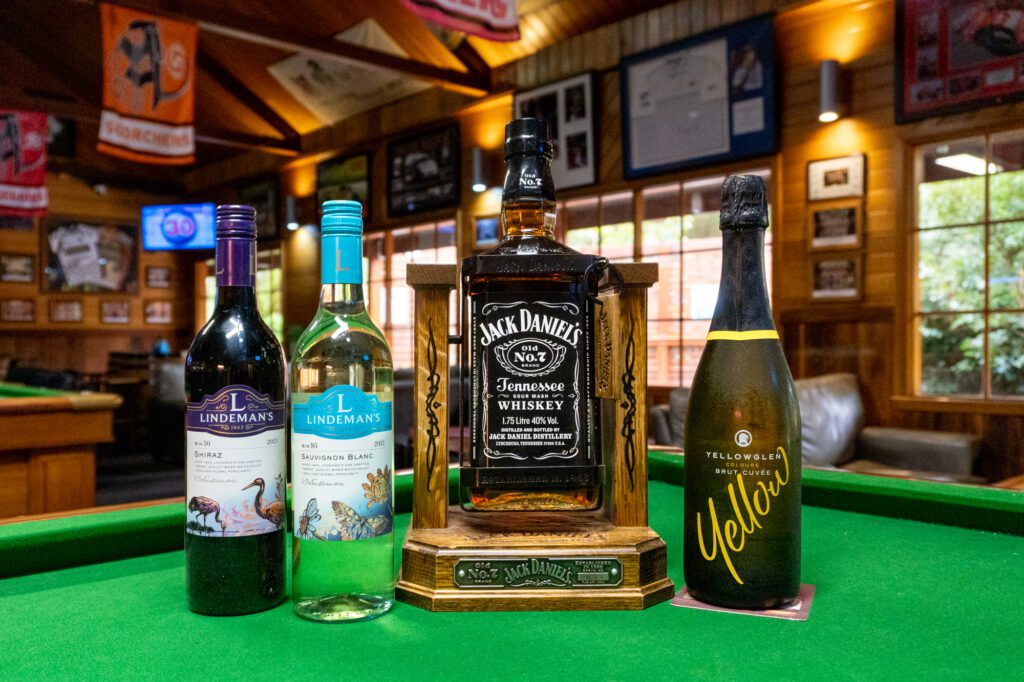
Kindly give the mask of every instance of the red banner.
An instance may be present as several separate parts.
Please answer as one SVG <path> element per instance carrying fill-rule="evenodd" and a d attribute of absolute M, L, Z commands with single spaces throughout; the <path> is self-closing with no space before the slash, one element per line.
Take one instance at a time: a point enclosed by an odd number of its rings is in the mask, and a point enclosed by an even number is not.
<path fill-rule="evenodd" d="M 193 24 L 155 16 L 101 2 L 100 8 L 103 39 L 103 111 L 101 117 L 98 148 L 101 152 L 140 162 L 167 165 L 188 164 L 194 162 L 194 89 L 196 65 L 197 26 Z"/>
<path fill-rule="evenodd" d="M 501 42 L 511 42 L 520 40 L 515 0 L 404 0 L 404 6 L 410 11 L 424 19 L 440 26 L 478 36 L 489 40 Z"/>
<path fill-rule="evenodd" d="M 0 110 L 0 215 L 11 215 L 28 217 L 46 214 L 48 198 L 45 182 L 45 172 L 47 156 L 47 115 L 43 113 L 7 110 Z"/>

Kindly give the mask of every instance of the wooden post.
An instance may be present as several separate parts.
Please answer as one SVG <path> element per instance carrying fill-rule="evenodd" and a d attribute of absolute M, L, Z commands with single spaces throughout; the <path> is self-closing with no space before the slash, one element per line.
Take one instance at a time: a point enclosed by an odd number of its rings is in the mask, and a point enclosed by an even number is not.
<path fill-rule="evenodd" d="M 609 520 L 617 526 L 648 526 L 647 454 L 647 289 L 658 281 L 657 263 L 621 263 L 614 265 L 625 284 L 619 299 L 613 338 L 612 373 L 613 400 L 603 406 L 614 408 L 612 427 L 602 445 L 606 464 L 609 468 L 611 484 L 606 512 Z"/>
<path fill-rule="evenodd" d="M 448 349 L 449 296 L 457 281 L 457 265 L 414 265 L 407 266 L 406 281 L 415 292 L 414 339 L 414 435 L 413 442 L 414 502 L 412 528 L 446 528 L 448 518 L 448 423 L 449 354 Z"/>

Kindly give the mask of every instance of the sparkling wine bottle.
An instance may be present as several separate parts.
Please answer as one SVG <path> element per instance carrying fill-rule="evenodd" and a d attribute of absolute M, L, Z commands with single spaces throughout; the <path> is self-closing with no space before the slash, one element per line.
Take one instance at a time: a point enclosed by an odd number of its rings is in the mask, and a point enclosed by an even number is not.
<path fill-rule="evenodd" d="M 217 207 L 216 256 L 217 300 L 212 316 L 193 341 L 187 359 L 185 377 L 186 403 L 186 584 L 189 607 L 196 612 L 213 615 L 229 615 L 256 612 L 279 604 L 285 597 L 285 522 L 286 406 L 285 363 L 281 345 L 259 315 L 255 290 L 256 264 L 256 211 L 249 206 Z"/>
<path fill-rule="evenodd" d="M 322 293 L 317 313 L 298 341 L 292 366 L 292 466 L 294 522 L 292 592 L 295 611 L 301 616 L 316 621 L 347 621 L 373 618 L 386 612 L 394 601 L 393 458 L 392 406 L 393 392 L 392 357 L 386 340 L 367 314 L 362 291 L 362 224 L 360 203 L 352 201 L 328 201 L 323 204 L 322 235 Z"/>
<path fill-rule="evenodd" d="M 763 264 L 764 234 L 768 221 L 765 185 L 758 176 L 729 176 L 723 186 L 721 216 L 723 239 L 722 274 L 718 299 L 706 345 L 693 380 L 685 422 L 684 571 L 687 588 L 696 599 L 731 608 L 771 608 L 790 602 L 798 595 L 800 574 L 801 468 L 801 422 L 793 381 L 772 319 Z"/>

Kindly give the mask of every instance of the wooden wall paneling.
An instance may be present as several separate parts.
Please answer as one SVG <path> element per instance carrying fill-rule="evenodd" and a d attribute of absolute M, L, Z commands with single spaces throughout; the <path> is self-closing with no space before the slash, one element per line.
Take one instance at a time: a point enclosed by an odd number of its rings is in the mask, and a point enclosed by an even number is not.
<path fill-rule="evenodd" d="M 92 450 L 83 449 L 33 453 L 29 460 L 28 479 L 30 493 L 28 501 L 28 514 L 37 514 L 56 511 L 87 508 L 95 506 L 95 456 Z"/>

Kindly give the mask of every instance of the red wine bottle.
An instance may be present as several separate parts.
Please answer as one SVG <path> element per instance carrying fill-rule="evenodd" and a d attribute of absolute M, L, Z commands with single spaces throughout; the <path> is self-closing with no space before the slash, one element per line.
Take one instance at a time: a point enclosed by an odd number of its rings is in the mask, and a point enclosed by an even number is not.
<path fill-rule="evenodd" d="M 256 263 L 256 212 L 252 207 L 230 205 L 217 207 L 216 258 L 217 303 L 209 320 L 193 341 L 186 363 L 186 524 L 185 531 L 186 589 L 190 609 L 208 615 L 236 615 L 266 610 L 285 599 L 286 413 L 285 359 L 279 342 L 259 314 L 255 289 Z"/>

